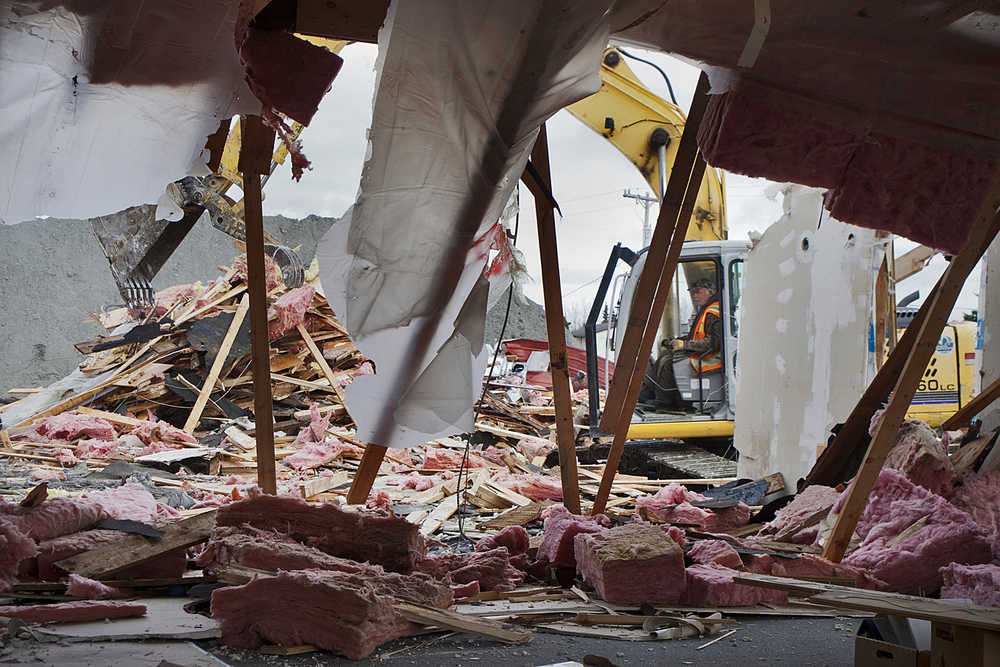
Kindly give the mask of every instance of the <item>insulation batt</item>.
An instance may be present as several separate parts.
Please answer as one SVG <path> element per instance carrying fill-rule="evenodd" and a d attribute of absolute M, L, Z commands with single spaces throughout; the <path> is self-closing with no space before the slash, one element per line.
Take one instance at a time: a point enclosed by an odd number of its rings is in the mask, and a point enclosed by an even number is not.
<path fill-rule="evenodd" d="M 695 564 L 686 568 L 686 588 L 683 600 L 686 604 L 700 607 L 723 606 L 752 606 L 763 602 L 781 604 L 788 603 L 787 592 L 735 583 L 733 578 L 739 571 L 717 565 L 705 564 Z"/>
<path fill-rule="evenodd" d="M 598 596 L 609 602 L 619 604 L 638 604 L 644 602 L 655 604 L 675 604 L 680 600 L 686 585 L 683 551 L 672 539 L 656 526 L 634 523 L 605 530 L 599 533 L 580 533 L 574 537 L 574 547 L 577 569 L 582 578 L 594 588 Z"/>
<path fill-rule="evenodd" d="M 490 550 L 461 553 L 448 553 L 423 558 L 416 564 L 415 569 L 441 580 L 449 578 L 452 583 L 465 584 L 477 581 L 481 591 L 512 591 L 524 580 L 525 573 L 511 565 L 509 552 L 506 547 L 501 546 Z"/>
<path fill-rule="evenodd" d="M 374 490 L 369 493 L 365 503 L 366 508 L 380 510 L 393 514 L 393 507 L 392 500 L 384 490 Z"/>
<path fill-rule="evenodd" d="M 155 442 L 179 442 L 193 444 L 198 444 L 198 440 L 192 435 L 164 421 L 149 420 L 131 430 L 128 434 L 138 438 L 147 445 L 151 445 Z"/>
<path fill-rule="evenodd" d="M 104 516 L 100 506 L 94 502 L 80 499 L 62 498 L 47 498 L 36 507 L 26 508 L 16 504 L 0 501 L 0 517 L 9 521 L 25 535 L 37 541 L 42 541 L 91 527 Z"/>
<path fill-rule="evenodd" d="M 133 603 L 88 600 L 64 603 L 23 606 L 0 606 L 0 616 L 15 618 L 31 622 L 52 623 L 96 621 L 108 619 L 136 617 L 145 615 L 147 607 L 141 604 Z"/>
<path fill-rule="evenodd" d="M 271 257 L 265 253 L 264 255 L 266 291 L 271 291 L 283 283 L 280 274 L 280 269 L 276 261 Z M 247 257 L 245 253 L 235 258 L 231 268 L 235 271 L 235 274 L 248 284 L 248 280 Z"/>
<path fill-rule="evenodd" d="M 796 495 L 790 503 L 776 512 L 773 520 L 765 525 L 761 532 L 768 534 L 779 534 L 800 524 L 819 511 L 834 506 L 841 493 L 831 487 L 820 485 L 811 485 Z M 799 544 L 812 544 L 817 537 L 819 525 L 818 524 L 799 530 L 787 540 Z"/>
<path fill-rule="evenodd" d="M 18 574 L 20 564 L 34 557 L 38 551 L 34 540 L 27 536 L 5 516 L 0 515 L 0 591 L 7 590 Z"/>
<path fill-rule="evenodd" d="M 90 439 L 78 441 L 75 452 L 77 457 L 82 460 L 91 459 L 107 459 L 118 452 L 119 444 L 118 440 L 97 440 Z"/>
<path fill-rule="evenodd" d="M 687 555 L 691 562 L 695 564 L 709 564 L 714 563 L 734 569 L 742 567 L 743 563 L 739 553 L 727 542 L 723 540 L 699 540 L 692 546 Z"/>
<path fill-rule="evenodd" d="M 946 498 L 951 495 L 954 482 L 955 472 L 946 449 L 930 427 L 920 420 L 906 420 L 900 427 L 895 444 L 887 456 L 884 466 L 898 470 L 906 476 L 910 481 Z"/>
<path fill-rule="evenodd" d="M 366 657 L 378 646 L 388 641 L 416 633 L 420 627 L 405 620 L 392 608 L 395 599 L 417 599 L 428 600 L 445 595 L 451 600 L 453 595 L 447 586 L 423 583 L 415 584 L 405 591 L 397 587 L 390 592 L 383 583 L 365 576 L 341 572 L 320 570 L 298 570 L 256 579 L 242 586 L 217 589 L 212 594 L 211 615 L 220 622 L 223 644 L 241 648 L 257 648 L 266 643 L 288 646 L 307 644 L 333 651 L 355 660 Z"/>
<path fill-rule="evenodd" d="M 549 452 L 553 451 L 557 448 L 555 443 L 550 440 L 532 437 L 525 437 L 518 441 L 516 445 L 517 449 L 530 460 L 540 456 L 546 456 Z"/>
<path fill-rule="evenodd" d="M 940 569 L 943 582 L 941 592 L 941 599 L 970 599 L 973 603 L 986 606 L 1000 607 L 1000 566 L 994 564 L 964 565 L 954 563 Z"/>
<path fill-rule="evenodd" d="M 53 455 L 57 458 L 58 462 L 61 466 L 68 467 L 74 466 L 80 462 L 73 450 L 66 448 L 59 448 L 54 450 Z"/>
<path fill-rule="evenodd" d="M 873 590 L 888 590 L 888 584 L 872 576 L 863 569 L 844 563 L 834 563 L 818 555 L 803 553 L 797 558 L 772 558 L 769 574 L 785 577 L 836 577 L 853 579 L 855 587 Z"/>
<path fill-rule="evenodd" d="M 127 589 L 123 589 L 106 585 L 98 581 L 75 574 L 70 574 L 66 593 L 71 596 L 86 598 L 90 600 L 128 597 L 132 595 L 132 591 Z"/>
<path fill-rule="evenodd" d="M 116 519 L 137 521 L 146 523 L 151 522 L 158 518 L 161 514 L 160 506 L 151 493 L 139 484 L 131 483 L 112 489 L 89 493 L 84 498 L 95 503 L 106 516 Z"/>
<path fill-rule="evenodd" d="M 66 480 L 66 474 L 62 470 L 58 470 L 41 468 L 36 468 L 31 471 L 30 478 L 33 481 L 57 480 L 62 481 Z"/>
<path fill-rule="evenodd" d="M 985 532 L 991 543 L 994 560 L 1000 562 L 1000 468 L 983 475 L 977 475 L 967 470 L 960 478 L 960 485 L 956 488 L 951 500 L 955 506 L 971 515 Z"/>
<path fill-rule="evenodd" d="M 321 414 L 318 406 L 315 403 L 310 406 L 310 423 L 299 431 L 293 443 L 294 446 L 299 446 L 311 443 L 318 443 L 323 442 L 326 438 L 326 430 L 328 429 L 330 420 L 332 416 L 332 412 Z"/>
<path fill-rule="evenodd" d="M 881 471 L 864 510 L 858 520 L 856 531 L 862 539 L 860 546 L 843 560 L 845 564 L 861 568 L 887 583 L 890 591 L 911 594 L 926 594 L 941 588 L 940 568 L 951 563 L 975 564 L 989 562 L 992 557 L 989 543 L 982 530 L 970 515 L 956 508 L 943 498 L 909 481 L 898 471 L 886 468 Z M 886 544 L 923 517 L 927 517 L 924 525 L 899 543 L 890 547 Z M 846 496 L 846 491 L 834 509 L 838 511 Z"/>
<path fill-rule="evenodd" d="M 538 560 L 557 565 L 576 566 L 574 539 L 579 533 L 598 533 L 611 526 L 611 520 L 604 514 L 581 516 L 572 514 L 562 505 L 553 505 L 542 512 L 544 536 L 537 553 Z"/>
<path fill-rule="evenodd" d="M 68 442 L 84 436 L 99 440 L 114 440 L 117 436 L 114 426 L 109 422 L 99 417 L 71 412 L 49 417 L 45 417 L 35 421 L 33 430 L 27 434 L 28 439 L 45 442 Z"/>
<path fill-rule="evenodd" d="M 530 538 L 526 530 L 521 526 L 512 525 L 505 527 L 495 535 L 488 536 L 478 541 L 475 547 L 475 551 L 488 551 L 502 546 L 506 548 L 511 556 L 514 556 L 527 553 L 530 545 Z"/>
<path fill-rule="evenodd" d="M 276 340 L 295 328 L 300 324 L 304 324 L 306 311 L 312 304 L 315 294 L 315 288 L 308 284 L 291 289 L 277 299 L 268 309 L 268 334 L 271 341 Z"/>
<path fill-rule="evenodd" d="M 417 491 L 423 491 L 431 488 L 436 484 L 433 476 L 421 475 L 415 471 L 407 475 L 391 477 L 384 482 L 388 486 L 395 486 L 405 490 L 410 489 Z"/>
<path fill-rule="evenodd" d="M 322 443 L 310 443 L 304 446 L 294 454 L 285 458 L 283 462 L 293 468 L 300 470 L 315 468 L 339 458 L 346 452 L 351 452 L 359 456 L 364 453 L 362 449 L 354 445 L 340 442 L 334 438 Z"/>
<path fill-rule="evenodd" d="M 392 571 L 409 572 L 419 558 L 426 554 L 426 544 L 416 525 L 399 518 L 385 516 L 370 512 L 349 511 L 332 504 L 311 505 L 300 498 L 281 496 L 259 495 L 221 507 L 217 516 L 217 526 L 239 526 L 245 524 L 261 529 L 286 533 L 295 539 L 333 555 L 379 564 Z"/>
<path fill-rule="evenodd" d="M 534 501 L 555 500 L 562 500 L 562 488 L 558 479 L 547 475 L 512 473 L 500 473 L 492 481 L 516 492 Z"/>
<path fill-rule="evenodd" d="M 719 510 L 710 510 L 690 505 L 691 501 L 703 501 L 709 498 L 690 491 L 681 485 L 671 484 L 659 490 L 655 495 L 641 497 L 636 500 L 636 510 L 642 515 L 652 517 L 664 523 L 679 524 L 697 526 L 701 531 L 718 532 L 745 525 L 749 519 L 750 511 L 749 506 L 739 502 L 736 506 Z"/>
<path fill-rule="evenodd" d="M 421 467 L 426 470 L 457 469 L 462 465 L 463 452 L 459 450 L 454 450 L 442 448 L 432 448 L 428 447 Z M 466 468 L 483 468 L 490 467 L 490 462 L 484 458 L 470 451 L 466 461 Z"/>

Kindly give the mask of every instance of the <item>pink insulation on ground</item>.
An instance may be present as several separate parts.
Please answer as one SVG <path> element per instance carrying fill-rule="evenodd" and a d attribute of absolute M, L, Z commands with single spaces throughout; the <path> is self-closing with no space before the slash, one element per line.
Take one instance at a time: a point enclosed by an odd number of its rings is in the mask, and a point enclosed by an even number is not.
<path fill-rule="evenodd" d="M 176 442 L 187 443 L 197 445 L 198 441 L 194 436 L 161 420 L 159 421 L 149 420 L 131 430 L 129 434 L 138 438 L 148 446 L 156 442 Z"/>
<path fill-rule="evenodd" d="M 512 473 L 500 473 L 492 481 L 534 501 L 555 500 L 562 500 L 562 491 L 560 479 L 547 475 Z"/>
<path fill-rule="evenodd" d="M 655 495 L 641 497 L 636 500 L 636 510 L 640 515 L 665 523 L 695 526 L 705 532 L 719 532 L 745 525 L 749 519 L 750 507 L 740 502 L 735 506 L 718 510 L 711 510 L 693 506 L 691 502 L 708 500 L 706 496 L 690 491 L 679 484 L 669 484 L 658 491 Z"/>
<path fill-rule="evenodd" d="M 295 328 L 300 324 L 304 324 L 306 312 L 311 305 L 315 296 L 315 288 L 308 284 L 292 289 L 279 297 L 268 309 L 268 334 L 271 341 L 276 340 Z"/>
<path fill-rule="evenodd" d="M 776 512 L 774 519 L 766 524 L 760 534 L 775 535 L 783 535 L 782 540 L 800 544 L 812 544 L 818 536 L 819 522 L 788 535 L 788 531 L 793 529 L 812 517 L 818 512 L 831 508 L 840 496 L 840 492 L 831 487 L 820 485 L 812 485 L 799 492 L 790 503 Z"/>
<path fill-rule="evenodd" d="M 242 586 L 222 588 L 212 592 L 211 615 L 220 622 L 223 642 L 234 647 L 257 648 L 266 643 L 290 646 L 308 644 L 339 653 L 351 659 L 362 659 L 382 643 L 418 632 L 421 627 L 408 622 L 393 609 L 396 600 L 413 601 L 443 607 L 449 606 L 453 598 L 450 587 L 421 578 L 405 577 L 406 582 L 394 581 L 390 583 L 373 576 L 326 570 L 299 570 L 282 572 L 275 577 L 258 578 Z"/>
<path fill-rule="evenodd" d="M 687 546 L 687 540 L 685 531 L 678 527 L 665 524 L 660 524 L 660 528 L 683 549 Z"/>
<path fill-rule="evenodd" d="M 298 470 L 303 470 L 321 466 L 341 457 L 345 452 L 350 451 L 354 453 L 364 453 L 361 449 L 353 445 L 346 444 L 331 438 L 330 440 L 320 443 L 308 443 L 293 455 L 284 458 L 283 462 L 289 466 Z"/>
<path fill-rule="evenodd" d="M 959 483 L 950 499 L 953 505 L 966 512 L 976 521 L 986 534 L 991 544 L 994 560 L 1000 563 L 1000 468 L 979 476 L 967 470 L 959 477 Z"/>
<path fill-rule="evenodd" d="M 266 291 L 271 291 L 282 283 L 279 277 L 280 270 L 276 261 L 271 257 L 265 253 L 264 256 Z M 241 254 L 233 260 L 232 268 L 239 277 L 246 283 L 248 279 L 247 264 L 247 258 L 246 254 Z"/>
<path fill-rule="evenodd" d="M 76 465 L 81 461 L 75 454 L 73 450 L 66 448 L 58 448 L 53 451 L 53 455 L 57 458 L 58 463 L 62 466 L 67 467 L 71 467 Z"/>
<path fill-rule="evenodd" d="M 387 493 L 381 490 L 374 490 L 369 493 L 365 503 L 366 508 L 373 509 L 382 510 L 389 513 L 393 513 L 393 507 L 392 500 Z"/>
<path fill-rule="evenodd" d="M 462 465 L 463 455 L 463 450 L 454 450 L 442 448 L 432 448 L 428 447 L 421 468 L 427 470 L 457 469 Z M 466 468 L 483 468 L 490 467 L 490 462 L 482 457 L 470 451 L 466 461 Z"/>
<path fill-rule="evenodd" d="M 556 449 L 556 444 L 549 440 L 533 437 L 525 437 L 518 441 L 516 445 L 517 449 L 529 459 L 529 461 L 539 456 L 545 456 L 550 452 Z"/>
<path fill-rule="evenodd" d="M 784 558 L 776 557 L 772 558 L 769 574 L 786 577 L 835 577 L 852 579 L 856 587 L 872 590 L 887 590 L 888 584 L 874 577 L 864 570 L 845 563 L 834 563 L 817 555 L 804 553 L 795 558 Z"/>
<path fill-rule="evenodd" d="M 194 284 L 182 284 L 170 286 L 155 293 L 155 306 L 153 317 L 158 318 L 163 316 L 174 306 L 189 300 L 197 294 Z"/>
<path fill-rule="evenodd" d="M 33 574 L 45 581 L 53 581 L 63 578 L 67 573 L 55 565 L 59 561 L 89 550 L 108 545 L 123 543 L 129 535 L 120 531 L 96 529 L 68 534 L 38 543 L 38 559 L 34 559 Z M 177 549 L 161 555 L 149 561 L 115 574 L 119 579 L 142 578 L 173 578 L 181 576 L 186 566 L 185 549 Z"/>
<path fill-rule="evenodd" d="M 451 587 L 455 600 L 464 599 L 474 597 L 480 593 L 479 582 L 477 581 L 473 581 L 466 584 L 453 585 Z"/>
<path fill-rule="evenodd" d="M 84 498 L 96 504 L 107 517 L 123 520 L 130 520 L 148 523 L 153 521 L 161 515 L 160 505 L 148 490 L 138 484 L 130 483 L 116 488 L 88 493 Z"/>
<path fill-rule="evenodd" d="M 940 574 L 942 578 L 941 599 L 970 599 L 973 603 L 986 606 L 1000 607 L 1000 566 L 995 564 L 963 565 L 955 563 L 941 568 Z"/>
<path fill-rule="evenodd" d="M 422 558 L 415 566 L 416 570 L 430 575 L 442 581 L 448 576 L 454 584 L 465 584 L 477 581 L 481 591 L 512 591 L 524 580 L 524 572 L 510 564 L 510 555 L 506 547 L 498 547 L 490 550 L 459 553 L 448 553 Z"/>
<path fill-rule="evenodd" d="M 56 497 L 46 499 L 35 507 L 26 508 L 16 504 L 0 501 L 0 518 L 6 519 L 21 531 L 24 535 L 37 541 L 41 541 L 89 528 L 104 516 L 100 508 L 96 503 L 81 499 Z"/>
<path fill-rule="evenodd" d="M 98 581 L 74 574 L 70 574 L 66 593 L 71 596 L 86 598 L 90 600 L 124 598 L 132 595 L 132 591 L 106 585 Z"/>
<path fill-rule="evenodd" d="M 563 505 L 553 505 L 542 512 L 544 536 L 537 553 L 537 559 L 556 565 L 576 566 L 574 539 L 579 533 L 598 533 L 611 526 L 611 521 L 603 514 L 584 516 L 571 514 Z"/>
<path fill-rule="evenodd" d="M 511 556 L 527 553 L 530 543 L 530 538 L 526 530 L 521 526 L 512 525 L 505 527 L 495 535 L 488 536 L 479 540 L 475 547 L 475 551 L 488 551 L 502 546 L 506 548 Z"/>
<path fill-rule="evenodd" d="M 887 456 L 884 466 L 898 470 L 912 482 L 946 498 L 951 495 L 954 482 L 955 472 L 946 450 L 932 429 L 925 423 L 919 420 L 906 420 L 900 427 L 895 444 Z"/>
<path fill-rule="evenodd" d="M 329 423 L 333 413 L 331 412 L 322 413 L 315 403 L 310 406 L 310 423 L 299 431 L 293 443 L 294 446 L 299 446 L 310 443 L 320 443 L 326 440 L 326 431 L 329 427 Z"/>
<path fill-rule="evenodd" d="M 20 619 L 31 622 L 52 623 L 98 621 L 108 619 L 136 617 L 145 615 L 147 609 L 145 605 L 133 603 L 88 600 L 63 603 L 22 606 L 0 606 L 0 616 Z"/>
<path fill-rule="evenodd" d="M 422 475 L 416 472 L 413 472 L 408 475 L 404 475 L 389 477 L 385 482 L 386 485 L 396 487 L 403 490 L 412 489 L 416 491 L 423 491 L 432 488 L 435 484 L 435 478 L 432 476 Z"/>
<path fill-rule="evenodd" d="M 85 436 L 91 438 L 99 440 L 114 440 L 117 436 L 114 426 L 109 422 L 99 417 L 79 414 L 75 412 L 68 412 L 50 417 L 40 418 L 33 423 L 33 430 L 28 433 L 26 437 L 30 440 L 46 442 L 68 442 Z"/>
<path fill-rule="evenodd" d="M 688 552 L 687 556 L 694 564 L 709 564 L 713 563 L 735 569 L 743 566 L 743 562 L 739 553 L 727 542 L 723 540 L 698 540 Z"/>
<path fill-rule="evenodd" d="M 837 126 L 806 110 L 789 105 L 787 92 L 744 79 L 727 92 L 711 96 L 703 123 L 699 129 L 699 144 L 708 162 L 719 168 L 782 182 L 789 181 L 830 189 L 825 206 L 837 220 L 870 228 L 888 230 L 931 247 L 957 254 L 962 249 L 997 168 L 996 162 L 986 158 L 977 158 L 872 131 Z"/>
<path fill-rule="evenodd" d="M 76 446 L 76 455 L 80 460 L 93 459 L 106 459 L 118 453 L 120 443 L 116 440 L 95 440 L 90 439 L 79 441 Z"/>
<path fill-rule="evenodd" d="M 297 540 L 315 547 L 329 554 L 379 564 L 392 571 L 410 572 L 419 558 L 426 554 L 426 544 L 419 532 L 419 527 L 402 519 L 369 512 L 344 510 L 333 504 L 311 505 L 298 497 L 260 495 L 220 507 L 217 517 L 217 526 L 238 526 L 247 524 L 261 529 L 286 533 Z"/>
<path fill-rule="evenodd" d="M 33 481 L 49 481 L 54 480 L 63 481 L 67 479 L 65 472 L 61 470 L 42 468 L 36 468 L 31 471 L 29 478 Z"/>
<path fill-rule="evenodd" d="M 974 564 L 989 562 L 992 558 L 990 545 L 982 530 L 971 516 L 955 507 L 942 497 L 912 483 L 897 471 L 887 468 L 881 471 L 864 510 L 858 520 L 856 531 L 862 538 L 861 545 L 844 559 L 844 563 L 869 571 L 871 575 L 886 582 L 890 591 L 919 595 L 933 592 L 941 586 L 940 568 L 951 563 Z M 920 528 L 892 547 L 887 544 L 916 522 L 921 520 L 925 522 Z M 837 512 L 846 495 L 846 491 L 838 502 Z"/>
<path fill-rule="evenodd" d="M 0 513 L 0 591 L 6 590 L 17 576 L 22 562 L 33 558 L 38 552 L 35 541 L 28 537 L 11 521 Z"/>
<path fill-rule="evenodd" d="M 762 603 L 786 604 L 788 600 L 787 592 L 736 583 L 733 578 L 739 571 L 717 565 L 705 564 L 695 564 L 686 568 L 686 588 L 683 600 L 686 604 L 699 607 L 728 606 L 750 606 Z"/>
<path fill-rule="evenodd" d="M 681 599 L 686 585 L 683 550 L 658 527 L 647 524 L 633 523 L 608 529 L 598 533 L 580 533 L 574 537 L 574 548 L 577 570 L 583 579 L 594 588 L 598 596 L 609 602 L 619 604 L 675 604 Z"/>

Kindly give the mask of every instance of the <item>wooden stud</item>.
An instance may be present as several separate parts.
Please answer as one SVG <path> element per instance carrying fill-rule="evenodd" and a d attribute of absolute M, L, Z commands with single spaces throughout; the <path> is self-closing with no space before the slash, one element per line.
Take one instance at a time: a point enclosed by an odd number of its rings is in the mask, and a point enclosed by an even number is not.
<path fill-rule="evenodd" d="M 969 403 L 962 407 L 952 416 L 941 424 L 942 430 L 955 430 L 969 425 L 971 419 L 1000 397 L 1000 379 L 998 379 L 972 399 Z"/>
<path fill-rule="evenodd" d="M 344 394 L 338 378 L 329 365 L 308 331 L 303 324 L 298 324 L 297 330 L 310 352 L 313 358 L 319 366 L 323 374 L 330 383 L 330 387 L 338 397 L 343 404 L 344 402 Z"/>
<path fill-rule="evenodd" d="M 196 401 L 184 425 L 183 430 L 191 434 L 199 422 L 227 358 L 249 309 L 249 299 L 245 294 L 240 302 L 227 331 L 221 342 L 216 355 L 206 379 L 198 394 Z"/>
<path fill-rule="evenodd" d="M 677 218 L 673 235 L 665 260 L 660 268 L 656 291 L 638 352 L 639 359 L 648 359 L 655 341 L 663 311 L 670 294 L 674 277 L 691 217 L 701 185 L 706 165 L 699 152 L 696 157 L 682 202 L 675 209 Z M 600 486 L 594 501 L 592 513 L 597 514 L 604 511 L 623 452 L 634 408 L 644 380 L 645 368 L 637 366 L 628 384 L 614 433 L 614 438 L 603 473 Z M 663 206 L 668 207 L 669 200 L 665 198 Z M 672 178 L 678 167 L 675 162 Z M 668 197 L 672 193 L 668 186 Z"/>
<path fill-rule="evenodd" d="M 603 433 L 612 433 L 621 421 L 627 390 L 634 375 L 645 375 L 648 360 L 639 356 L 639 347 L 648 322 L 652 319 L 650 313 L 660 268 L 664 262 L 697 151 L 696 135 L 708 102 L 708 78 L 703 72 L 700 77 L 684 128 L 667 187 L 646 256 L 645 267 L 636 288 L 623 338 L 599 428 Z M 631 408 L 627 414 L 631 417 Z"/>
<path fill-rule="evenodd" d="M 248 286 L 251 329 L 251 346 L 257 449 L 258 483 L 263 493 L 276 494 L 277 486 L 274 453 L 274 441 L 267 313 L 261 181 L 261 175 L 269 173 L 275 133 L 257 116 L 241 116 L 242 142 L 238 167 L 243 174 L 247 254 Z"/>
<path fill-rule="evenodd" d="M 347 497 L 347 504 L 364 504 L 367 499 L 388 448 L 383 446 L 368 444 L 362 457 Z"/>
<path fill-rule="evenodd" d="M 554 400 L 556 411 L 556 427 L 563 501 L 567 509 L 574 514 L 580 514 L 580 499 L 577 478 L 577 465 L 572 403 L 565 335 L 565 324 L 562 300 L 553 204 L 539 191 L 534 194 L 541 263 L 544 303 Z M 541 187 L 551 193 L 551 182 L 546 129 L 543 123 L 532 151 L 531 159 L 535 172 L 542 180 Z"/>
<path fill-rule="evenodd" d="M 859 517 L 865 506 L 887 456 L 894 444 L 897 433 L 916 391 L 918 383 L 935 350 L 937 342 L 966 279 L 996 234 L 1000 221 L 997 209 L 1000 204 L 1000 175 L 998 175 L 984 204 L 975 221 L 964 250 L 952 259 L 932 296 L 930 305 L 902 371 L 857 475 L 850 487 L 822 556 L 837 563 L 843 558 Z"/>

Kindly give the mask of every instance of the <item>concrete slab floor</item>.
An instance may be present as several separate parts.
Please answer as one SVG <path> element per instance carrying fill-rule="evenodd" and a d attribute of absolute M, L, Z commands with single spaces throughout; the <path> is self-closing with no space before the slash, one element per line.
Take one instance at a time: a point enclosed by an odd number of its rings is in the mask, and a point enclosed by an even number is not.
<path fill-rule="evenodd" d="M 351 661 L 326 652 L 318 652 L 289 656 L 272 656 L 253 651 L 231 649 L 209 641 L 195 642 L 224 662 L 235 667 L 310 667 L 322 665 L 340 665 L 398 667 L 414 665 L 442 667 L 475 665 L 512 667 L 545 665 L 569 661 L 582 662 L 585 655 L 600 656 L 619 666 L 711 665 L 716 666 L 731 665 L 848 666 L 853 664 L 855 634 L 861 622 L 859 618 L 800 618 L 743 617 L 722 632 L 737 629 L 736 633 L 701 650 L 696 648 L 719 636 L 654 642 L 633 642 L 572 637 L 536 632 L 531 644 L 524 646 L 510 646 L 466 635 L 446 637 L 435 635 L 408 638 L 383 645 L 370 658 L 360 661 Z"/>

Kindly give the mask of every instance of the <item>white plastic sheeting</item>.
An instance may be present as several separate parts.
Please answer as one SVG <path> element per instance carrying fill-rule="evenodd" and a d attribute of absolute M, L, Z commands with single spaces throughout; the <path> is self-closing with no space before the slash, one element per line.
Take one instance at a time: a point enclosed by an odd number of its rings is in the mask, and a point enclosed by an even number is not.
<path fill-rule="evenodd" d="M 371 133 L 371 149 L 356 204 L 343 222 L 333 226 L 318 248 L 322 278 L 331 305 L 363 354 L 375 360 L 377 375 L 358 377 L 345 393 L 348 407 L 359 428 L 359 438 L 382 445 L 408 446 L 471 429 L 473 410 L 485 364 L 484 323 L 489 287 L 485 268 L 488 258 L 489 235 L 522 172 L 541 123 L 559 109 L 599 89 L 598 67 L 608 35 L 606 17 L 613 0 L 551 0 L 500 4 L 491 0 L 401 0 L 393 3 L 380 36 L 380 66 Z"/>
<path fill-rule="evenodd" d="M 875 238 L 875 232 L 831 219 L 822 209 L 822 191 L 802 186 L 786 186 L 783 217 L 770 227 L 747 257 L 741 307 L 738 357 L 740 378 L 736 392 L 736 422 L 734 444 L 740 453 L 738 475 L 755 479 L 778 471 L 784 475 L 786 488 L 794 491 L 797 480 L 807 474 L 816 459 L 818 445 L 825 444 L 831 427 L 846 418 L 874 375 L 874 352 L 869 343 L 875 276 L 884 253 L 884 245 Z"/>
<path fill-rule="evenodd" d="M 14 224 L 41 215 L 82 219 L 110 213 L 135 204 L 157 202 L 167 183 L 184 176 L 197 165 L 207 136 L 217 129 L 221 119 L 243 112 L 259 112 L 260 106 L 246 86 L 232 38 L 238 3 L 233 0 L 204 0 L 194 3 L 165 0 L 138 3 L 77 0 L 54 2 L 0 0 L 0 143 L 4 148 L 4 159 L 0 165 L 0 223 Z M 95 71 L 102 83 L 93 83 Z"/>

